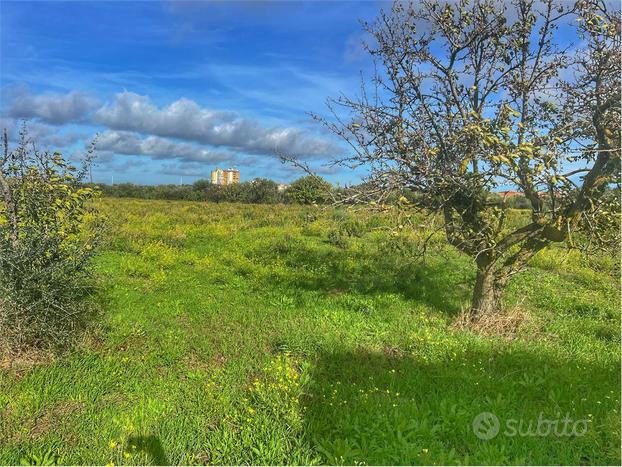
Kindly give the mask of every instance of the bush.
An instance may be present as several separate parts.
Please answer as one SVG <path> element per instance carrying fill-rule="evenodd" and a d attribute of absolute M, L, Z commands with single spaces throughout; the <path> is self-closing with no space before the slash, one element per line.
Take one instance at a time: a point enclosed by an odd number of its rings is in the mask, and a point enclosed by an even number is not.
<path fill-rule="evenodd" d="M 280 195 L 277 183 L 271 180 L 260 178 L 256 178 L 247 184 L 247 198 L 246 202 L 258 204 L 274 204 L 280 202 Z"/>
<path fill-rule="evenodd" d="M 330 201 L 333 188 L 331 184 L 319 176 L 310 175 L 300 178 L 292 183 L 285 193 L 286 199 L 290 202 L 304 204 L 324 204 Z"/>
<path fill-rule="evenodd" d="M 531 204 L 530 202 L 525 196 L 521 195 L 517 195 L 512 197 L 507 200 L 507 203 L 508 207 L 516 209 L 527 209 L 531 208 Z"/>
<path fill-rule="evenodd" d="M 89 202 L 98 194 L 96 190 L 81 183 L 87 172 L 92 152 L 88 153 L 84 167 L 80 170 L 68 163 L 59 153 L 41 152 L 28 140 L 24 128 L 17 149 L 9 151 L 6 131 L 4 135 L 4 150 L 0 162 L 0 346 L 17 350 L 32 347 L 42 348 L 65 346 L 86 323 L 92 309 L 87 300 L 92 284 L 89 266 L 101 229 L 92 228 L 99 220 Z"/>

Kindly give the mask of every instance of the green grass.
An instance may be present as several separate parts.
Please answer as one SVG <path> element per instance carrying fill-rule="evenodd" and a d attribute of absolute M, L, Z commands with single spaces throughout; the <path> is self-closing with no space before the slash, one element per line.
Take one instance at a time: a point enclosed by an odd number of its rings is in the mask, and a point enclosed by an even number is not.
<path fill-rule="evenodd" d="M 70 464 L 460 464 L 620 464 L 620 333 L 619 260 L 605 256 L 588 258 L 556 248 L 541 252 L 529 270 L 515 277 L 506 295 L 507 306 L 518 303 L 531 317 L 529 325 L 512 340 L 457 330 L 452 324 L 469 297 L 475 273 L 470 261 L 438 242 L 424 263 L 407 260 L 407 252 L 415 249 L 407 234 L 394 237 L 382 228 L 389 221 L 381 216 L 320 211 L 307 207 L 258 206 L 108 199 L 101 202 L 111 221 L 110 241 L 96 261 L 101 280 L 102 327 L 72 352 L 52 362 L 27 369 L 0 370 L 0 464 L 53 461 Z M 567 414 L 573 421 L 588 420 L 584 436 L 509 436 L 502 434 L 509 419 L 536 424 L 539 418 L 560 419 Z M 493 412 L 501 421 L 501 434 L 486 441 L 474 435 L 471 421 L 481 412 Z"/>

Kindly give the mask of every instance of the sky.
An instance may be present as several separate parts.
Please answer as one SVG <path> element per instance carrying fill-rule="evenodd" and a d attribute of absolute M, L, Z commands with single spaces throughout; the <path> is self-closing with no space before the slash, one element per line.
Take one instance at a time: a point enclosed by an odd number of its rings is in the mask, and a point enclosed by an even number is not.
<path fill-rule="evenodd" d="M 264 177 L 286 183 L 302 175 L 300 171 L 279 161 L 279 152 L 302 159 L 333 183 L 355 183 L 361 176 L 347 169 L 330 167 L 329 162 L 347 150 L 340 141 L 312 119 L 308 113 L 328 114 L 325 99 L 358 90 L 361 76 L 371 76 L 371 61 L 360 44 L 364 38 L 360 20 L 372 20 L 387 3 L 373 1 L 253 2 L 183 1 L 139 1 L 37 2 L 0 0 L 0 123 L 16 141 L 22 121 L 27 121 L 30 136 L 44 149 L 59 150 L 68 157 L 78 158 L 97 134 L 93 180 L 98 183 L 127 182 L 143 184 L 186 183 L 209 177 L 211 169 L 237 167 L 243 180 Z"/>

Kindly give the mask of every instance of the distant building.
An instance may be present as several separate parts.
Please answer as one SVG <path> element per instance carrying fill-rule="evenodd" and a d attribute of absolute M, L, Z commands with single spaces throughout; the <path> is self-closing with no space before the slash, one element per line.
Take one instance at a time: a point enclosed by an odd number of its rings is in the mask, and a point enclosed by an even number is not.
<path fill-rule="evenodd" d="M 215 185 L 220 183 L 218 182 L 223 179 L 222 171 L 221 169 L 217 169 L 211 172 L 211 183 Z"/>
<path fill-rule="evenodd" d="M 232 184 L 239 183 L 240 181 L 240 175 L 239 170 L 235 169 L 229 169 L 224 171 L 226 182 L 227 180 L 226 184 Z"/>
<path fill-rule="evenodd" d="M 240 182 L 240 175 L 239 170 L 230 168 L 231 169 L 223 170 L 219 168 L 211 172 L 211 183 L 217 185 L 228 185 L 235 184 Z"/>
<path fill-rule="evenodd" d="M 537 193 L 540 198 L 545 198 L 549 197 L 560 198 L 564 196 L 564 194 L 561 190 L 555 189 L 554 189 L 552 193 L 549 191 L 540 191 Z"/>
<path fill-rule="evenodd" d="M 290 187 L 288 186 L 290 185 L 281 183 L 277 185 L 277 190 L 280 192 L 286 190 L 286 189 Z"/>
<path fill-rule="evenodd" d="M 523 193 L 517 191 L 513 191 L 509 190 L 508 191 L 504 191 L 498 192 L 499 195 L 503 197 L 506 197 L 523 196 Z"/>

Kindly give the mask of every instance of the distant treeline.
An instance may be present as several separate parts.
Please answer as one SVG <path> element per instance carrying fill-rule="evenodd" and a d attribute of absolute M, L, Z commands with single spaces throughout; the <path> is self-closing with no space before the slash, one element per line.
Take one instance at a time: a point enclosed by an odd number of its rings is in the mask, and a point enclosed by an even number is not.
<path fill-rule="evenodd" d="M 344 189 L 334 187 L 327 181 L 317 176 L 305 176 L 295 181 L 284 190 L 279 190 L 277 183 L 268 179 L 259 178 L 246 182 L 223 186 L 211 184 L 208 180 L 202 179 L 187 185 L 138 185 L 130 183 L 122 183 L 113 185 L 97 184 L 104 196 L 123 198 L 134 198 L 168 200 L 178 200 L 264 204 L 290 203 L 301 204 L 325 204 L 331 202 L 332 198 L 331 194 L 339 196 L 346 194 Z M 524 209 L 529 208 L 530 204 L 529 200 L 521 194 L 503 198 L 497 193 L 490 193 L 491 201 L 504 202 L 509 208 Z M 416 200 L 417 196 L 415 193 L 405 190 L 401 195 L 411 202 Z M 620 191 L 611 190 L 613 197 L 617 199 Z M 550 196 L 544 196 L 545 205 L 550 205 Z M 387 199 L 389 203 L 397 201 L 400 195 L 396 194 L 393 200 Z"/>
<path fill-rule="evenodd" d="M 140 185 L 129 183 L 122 183 L 113 185 L 97 184 L 105 197 L 181 200 L 220 202 L 232 202 L 262 204 L 291 203 L 308 204 L 323 204 L 328 200 L 330 191 L 334 189 L 330 183 L 319 177 L 307 176 L 294 181 L 290 186 L 283 190 L 278 190 L 278 184 L 271 180 L 259 178 L 246 182 L 223 186 L 211 184 L 210 181 L 202 179 L 188 185 Z"/>

